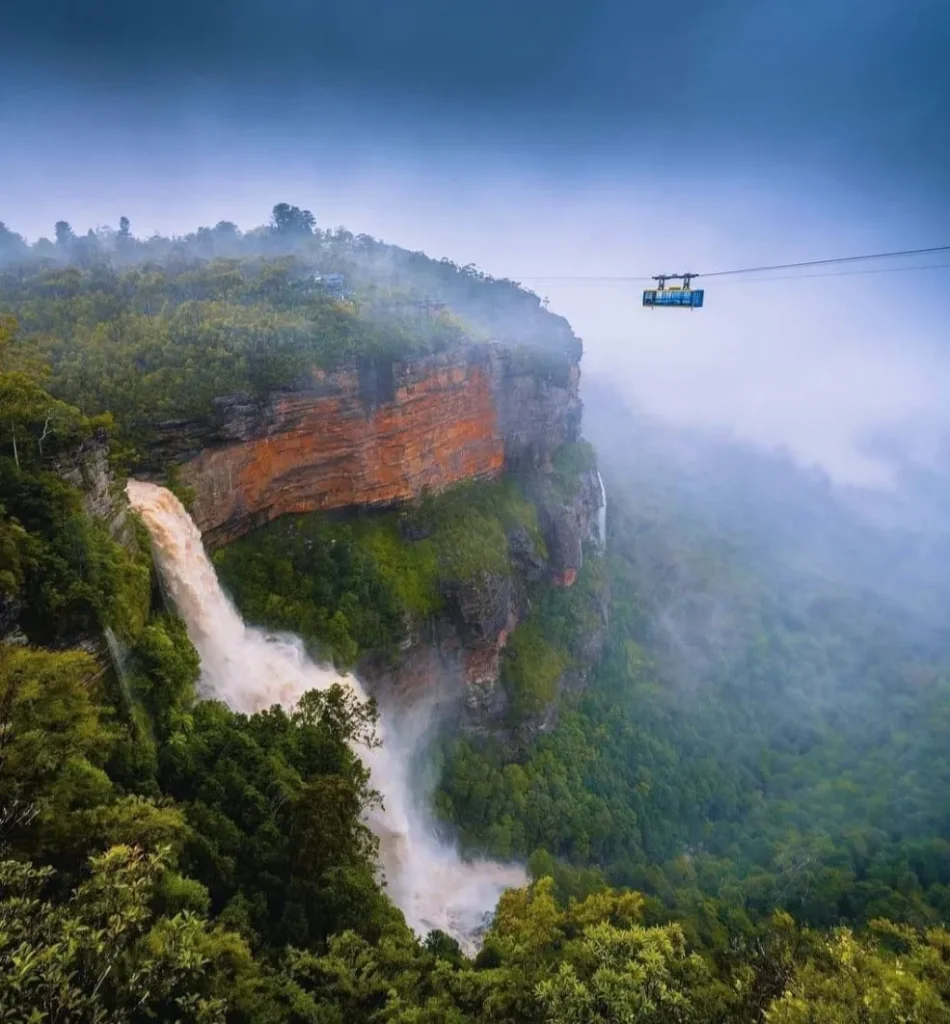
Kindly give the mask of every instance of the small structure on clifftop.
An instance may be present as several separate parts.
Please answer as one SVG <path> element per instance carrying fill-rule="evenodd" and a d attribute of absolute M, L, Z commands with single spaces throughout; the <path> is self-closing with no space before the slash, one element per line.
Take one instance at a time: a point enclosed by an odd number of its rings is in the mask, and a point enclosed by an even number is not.
<path fill-rule="evenodd" d="M 349 293 L 346 290 L 346 280 L 345 275 L 338 273 L 330 274 L 315 274 L 313 280 L 318 284 L 327 292 L 337 298 L 342 299 L 347 298 Z"/>

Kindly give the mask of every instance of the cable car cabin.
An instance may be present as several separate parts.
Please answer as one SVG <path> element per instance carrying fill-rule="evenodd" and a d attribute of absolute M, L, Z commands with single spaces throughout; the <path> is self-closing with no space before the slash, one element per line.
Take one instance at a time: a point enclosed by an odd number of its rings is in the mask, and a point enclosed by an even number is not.
<path fill-rule="evenodd" d="M 703 307 L 704 290 L 677 286 L 643 290 L 642 305 L 646 307 L 675 307 L 693 309 Z"/>

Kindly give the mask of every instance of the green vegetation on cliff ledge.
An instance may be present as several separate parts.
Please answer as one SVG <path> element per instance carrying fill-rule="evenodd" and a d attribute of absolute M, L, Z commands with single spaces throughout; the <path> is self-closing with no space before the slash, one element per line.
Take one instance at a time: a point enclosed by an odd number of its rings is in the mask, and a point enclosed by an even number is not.
<path fill-rule="evenodd" d="M 604 600 L 604 560 L 595 552 L 587 548 L 578 578 L 571 588 L 543 586 L 534 588 L 532 606 L 527 618 L 514 629 L 502 653 L 501 680 L 509 694 L 512 723 L 543 713 L 557 697 L 558 684 L 567 672 L 588 670 L 590 661 L 583 648 L 604 626 L 595 608 Z"/>
<path fill-rule="evenodd" d="M 351 666 L 363 653 L 394 654 L 409 627 L 436 613 L 443 604 L 443 586 L 473 581 L 482 573 L 511 574 L 507 530 L 523 527 L 540 555 L 545 548 L 534 507 L 525 497 L 514 479 L 483 484 L 463 484 L 397 512 L 366 513 L 348 519 L 316 513 L 283 518 L 215 553 L 213 562 L 246 619 L 272 629 L 294 631 L 328 652 L 340 665 Z"/>
<path fill-rule="evenodd" d="M 514 630 L 504 650 L 502 662 L 502 680 L 512 699 L 512 710 L 515 717 L 520 718 L 530 714 L 538 714 L 551 704 L 557 694 L 557 685 L 568 664 L 565 654 L 546 639 L 537 619 L 529 618 Z"/>
<path fill-rule="evenodd" d="M 588 441 L 579 441 L 561 445 L 554 454 L 548 479 L 561 499 L 568 501 L 573 498 L 580 484 L 581 475 L 586 471 L 596 468 L 597 464 L 595 451 Z"/>

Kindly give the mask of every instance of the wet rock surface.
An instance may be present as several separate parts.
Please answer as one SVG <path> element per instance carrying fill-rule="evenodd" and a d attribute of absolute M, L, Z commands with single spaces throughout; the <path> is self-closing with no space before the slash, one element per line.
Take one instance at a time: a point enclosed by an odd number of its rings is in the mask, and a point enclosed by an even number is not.
<path fill-rule="evenodd" d="M 572 586 L 583 564 L 583 544 L 592 537 L 601 500 L 601 492 L 595 469 L 583 470 L 566 490 L 562 481 L 557 481 L 549 474 L 538 474 L 529 479 L 529 492 L 538 509 L 540 522 L 547 546 L 552 580 L 556 585 Z"/>

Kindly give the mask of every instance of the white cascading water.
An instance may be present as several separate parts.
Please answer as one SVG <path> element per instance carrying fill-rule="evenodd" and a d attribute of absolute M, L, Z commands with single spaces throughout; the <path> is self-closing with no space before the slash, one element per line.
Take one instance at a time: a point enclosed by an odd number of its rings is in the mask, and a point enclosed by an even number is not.
<path fill-rule="evenodd" d="M 607 542 L 606 525 L 607 503 L 605 487 L 600 472 L 597 470 L 597 477 L 600 493 L 600 504 L 597 514 L 597 525 L 599 545 L 605 551 Z"/>
<path fill-rule="evenodd" d="M 309 689 L 323 690 L 336 683 L 349 688 L 362 700 L 367 696 L 356 679 L 312 662 L 298 638 L 247 626 L 220 586 L 196 525 L 172 493 L 158 485 L 132 480 L 126 485 L 129 498 L 150 532 L 167 591 L 181 615 L 201 660 L 201 688 L 204 695 L 222 700 L 238 712 L 253 713 L 278 703 L 289 708 Z M 356 751 L 371 771 L 373 787 L 382 794 L 383 805 L 368 812 L 367 823 L 379 839 L 381 864 L 388 893 L 403 912 L 409 925 L 420 935 L 437 928 L 455 937 L 466 948 L 472 950 L 503 889 L 527 884 L 524 868 L 485 860 L 463 861 L 455 851 L 438 840 L 424 811 L 413 800 L 406 755 L 399 756 L 397 744 L 387 742 L 385 721 L 380 722 L 378 732 L 383 745 L 371 750 L 361 744 Z"/>
<path fill-rule="evenodd" d="M 104 635 L 115 673 L 120 683 L 124 687 L 127 680 L 127 663 L 128 651 L 126 647 L 118 638 L 111 628 L 105 627 Z"/>

